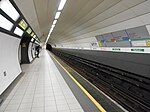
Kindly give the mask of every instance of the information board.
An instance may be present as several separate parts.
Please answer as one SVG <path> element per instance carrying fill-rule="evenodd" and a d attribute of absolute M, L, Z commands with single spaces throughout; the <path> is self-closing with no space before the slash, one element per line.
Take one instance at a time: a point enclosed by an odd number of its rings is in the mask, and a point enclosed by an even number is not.
<path fill-rule="evenodd" d="M 99 46 L 102 47 L 100 46 L 105 47 L 130 47 L 134 46 L 139 47 L 143 46 L 141 47 L 148 46 L 146 47 L 150 46 L 150 35 L 146 27 L 147 26 L 139 26 L 141 27 L 132 28 L 124 30 L 114 32 L 101 35 L 96 36 L 97 41 Z"/>
<path fill-rule="evenodd" d="M 123 30 L 121 31 L 114 32 L 112 33 L 113 37 L 114 37 L 118 40 L 129 40 L 129 38 L 125 30 Z"/>
<path fill-rule="evenodd" d="M 103 37 L 101 36 L 103 35 L 100 35 L 96 36 L 96 37 L 99 47 L 105 47 L 106 45 L 105 46 L 105 41 Z"/>
<path fill-rule="evenodd" d="M 102 35 L 103 39 L 107 42 L 111 42 L 113 40 L 111 40 L 113 36 L 111 35 L 113 34 L 110 33 Z"/>
<path fill-rule="evenodd" d="M 133 40 L 137 40 L 141 39 L 150 38 L 150 36 L 145 26 L 140 26 L 142 27 L 138 27 L 129 29 L 126 30 L 130 39 Z"/>
<path fill-rule="evenodd" d="M 101 35 L 97 35 L 99 36 L 96 36 L 97 41 L 100 41 L 100 43 L 102 39 L 103 41 L 103 37 Z"/>
<path fill-rule="evenodd" d="M 147 46 L 146 43 L 146 41 L 145 40 L 141 40 L 139 41 L 134 41 L 130 42 L 132 43 L 132 46 L 137 47 L 142 47 Z"/>

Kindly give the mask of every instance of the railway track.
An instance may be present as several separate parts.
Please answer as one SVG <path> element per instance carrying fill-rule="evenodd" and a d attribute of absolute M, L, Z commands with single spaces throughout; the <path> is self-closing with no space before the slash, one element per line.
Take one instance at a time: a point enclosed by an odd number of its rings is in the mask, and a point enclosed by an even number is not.
<path fill-rule="evenodd" d="M 67 63 L 67 64 L 73 68 L 78 72 L 84 77 L 91 82 L 97 87 L 109 96 L 116 101 L 125 108 L 129 111 L 134 112 L 150 112 L 150 79 L 132 73 L 108 66 L 100 63 L 94 62 L 90 60 L 84 59 L 77 56 L 72 55 L 58 50 L 53 50 L 52 52 L 57 56 Z"/>

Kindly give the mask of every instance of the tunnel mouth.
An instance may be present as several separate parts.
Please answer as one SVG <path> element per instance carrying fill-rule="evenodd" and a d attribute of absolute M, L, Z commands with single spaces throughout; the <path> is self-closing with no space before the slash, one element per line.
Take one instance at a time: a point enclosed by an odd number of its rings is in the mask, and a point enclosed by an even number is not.
<path fill-rule="evenodd" d="M 49 44 L 47 44 L 46 47 L 47 50 L 52 51 L 52 46 Z"/>

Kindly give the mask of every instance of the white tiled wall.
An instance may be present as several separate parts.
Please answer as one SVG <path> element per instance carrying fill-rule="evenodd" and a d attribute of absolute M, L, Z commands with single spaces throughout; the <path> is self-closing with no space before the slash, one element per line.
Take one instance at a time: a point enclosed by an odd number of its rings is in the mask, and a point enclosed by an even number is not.
<path fill-rule="evenodd" d="M 17 38 L 3 33 L 1 31 L 0 34 L 0 96 L 1 94 L 11 83 L 21 72 L 21 68 L 20 67 L 18 53 L 19 55 L 18 51 L 20 42 L 20 39 Z M 4 72 L 6 72 L 6 76 L 4 76 Z"/>

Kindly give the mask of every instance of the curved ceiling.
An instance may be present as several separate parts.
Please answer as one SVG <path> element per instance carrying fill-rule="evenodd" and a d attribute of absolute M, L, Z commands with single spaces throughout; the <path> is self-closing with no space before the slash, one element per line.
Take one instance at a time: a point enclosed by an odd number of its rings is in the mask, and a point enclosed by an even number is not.
<path fill-rule="evenodd" d="M 123 21 L 128 20 L 146 12 L 142 10 L 138 12 L 135 10 L 129 10 L 136 6 L 143 3 L 148 0 L 67 0 L 67 1 L 58 21 L 53 31 L 49 40 L 49 42 L 54 43 L 60 43 L 72 41 L 76 39 L 79 39 L 96 35 L 96 34 L 93 33 L 89 34 L 89 32 L 92 32 L 109 26 Z M 44 43 L 46 39 L 51 25 L 55 16 L 60 0 L 15 0 L 16 3 L 23 14 L 29 23 L 41 39 Z"/>

